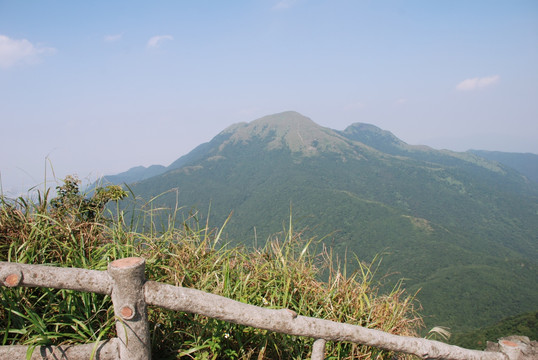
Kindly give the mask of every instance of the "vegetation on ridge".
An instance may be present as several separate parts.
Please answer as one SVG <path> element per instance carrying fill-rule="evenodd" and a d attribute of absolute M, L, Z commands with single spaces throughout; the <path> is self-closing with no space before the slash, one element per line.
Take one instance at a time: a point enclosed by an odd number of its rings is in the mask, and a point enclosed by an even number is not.
<path fill-rule="evenodd" d="M 98 188 L 90 198 L 80 193 L 76 178 L 67 177 L 56 198 L 50 199 L 48 190 L 33 199 L 0 197 L 0 260 L 4 261 L 106 270 L 108 262 L 122 257 L 141 256 L 147 260 L 146 277 L 151 280 L 203 290 L 255 305 L 273 308 L 289 308 L 300 314 L 374 328 L 402 335 L 416 335 L 422 323 L 413 297 L 407 295 L 399 286 L 383 296 L 372 279 L 375 268 L 358 262 L 358 270 L 349 275 L 339 269 L 330 251 L 324 248 L 317 250 L 318 242 L 302 239 L 301 233 L 294 232 L 291 220 L 284 232 L 272 236 L 261 249 L 222 246 L 221 230 L 199 225 L 196 212 L 179 224 L 174 223 L 176 209 L 169 210 L 153 208 L 151 202 L 138 209 L 109 211 L 102 205 L 121 199 L 127 194 L 117 187 Z M 115 336 L 112 305 L 109 297 L 95 294 L 42 288 L 2 288 L 0 299 L 0 324 L 2 345 L 15 344 L 42 345 L 91 342 Z M 301 359 L 309 356 L 313 339 L 299 338 L 232 324 L 191 314 L 170 311 L 151 307 L 149 313 L 154 358 L 217 359 Z M 391 359 L 393 354 L 373 348 L 343 343 L 328 343 L 326 359 L 370 358 L 375 359 Z"/>

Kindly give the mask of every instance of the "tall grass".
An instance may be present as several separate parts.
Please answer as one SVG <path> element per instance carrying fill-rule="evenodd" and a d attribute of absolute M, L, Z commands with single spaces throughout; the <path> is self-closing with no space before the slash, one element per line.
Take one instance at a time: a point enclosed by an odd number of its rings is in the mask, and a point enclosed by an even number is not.
<path fill-rule="evenodd" d="M 152 208 L 151 202 L 137 208 L 108 210 L 102 204 L 111 203 L 125 195 L 116 188 L 107 190 L 116 194 L 92 203 L 95 211 L 88 216 L 87 209 L 95 195 L 89 196 L 79 193 L 77 187 L 70 187 L 68 193 L 58 192 L 58 197 L 49 200 L 47 190 L 33 200 L 0 198 L 0 260 L 105 270 L 109 261 L 126 256 L 140 256 L 146 259 L 146 277 L 151 280 L 202 290 L 254 305 L 271 308 L 290 308 L 299 314 L 369 327 L 403 335 L 416 335 L 422 324 L 413 296 L 407 296 L 401 287 L 396 287 L 389 294 L 381 294 L 373 280 L 374 267 L 358 262 L 358 270 L 349 275 L 340 271 L 330 251 L 313 239 L 303 239 L 300 232 L 294 232 L 291 220 L 288 228 L 270 238 L 262 248 L 230 247 L 221 245 L 222 229 L 210 229 L 207 224 L 199 224 L 196 214 L 176 224 L 178 208 L 167 210 Z M 115 336 L 112 305 L 109 296 L 63 290 L 19 288 L 2 288 L 0 300 L 0 324 L 2 344 L 27 344 L 40 345 L 91 342 Z M 313 340 L 232 324 L 193 314 L 150 308 L 149 316 L 154 358 L 219 359 L 299 359 L 308 358 Z M 327 359 L 391 359 L 393 354 L 368 347 L 346 343 L 328 343 L 326 355 Z M 69 177 L 63 185 L 66 190 L 74 179 Z"/>

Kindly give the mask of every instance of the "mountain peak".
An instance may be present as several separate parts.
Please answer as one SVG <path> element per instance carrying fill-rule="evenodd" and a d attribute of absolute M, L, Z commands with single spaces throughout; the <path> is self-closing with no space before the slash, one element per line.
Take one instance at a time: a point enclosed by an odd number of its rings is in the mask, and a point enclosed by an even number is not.
<path fill-rule="evenodd" d="M 294 131 L 308 131 L 318 127 L 320 127 L 309 118 L 295 111 L 288 111 L 270 115 L 254 120 L 249 123 L 240 123 L 227 129 L 228 131 L 232 131 L 238 133 L 248 133 L 249 136 L 255 135 L 264 138 L 272 132 L 277 132 L 273 135 L 281 136 Z"/>
<path fill-rule="evenodd" d="M 271 126 L 284 127 L 318 126 L 311 119 L 295 111 L 287 111 L 283 112 L 265 116 L 256 120 L 252 121 L 253 124 L 261 124 Z"/>
<path fill-rule="evenodd" d="M 346 145 L 346 139 L 331 129 L 325 128 L 317 124 L 309 118 L 295 111 L 288 111 L 266 116 L 247 123 L 242 123 L 234 125 L 224 131 L 232 134 L 224 145 L 231 143 L 247 142 L 257 138 L 266 142 L 268 150 L 278 149 L 287 147 L 293 152 L 300 152 L 307 156 L 311 156 L 317 154 L 319 150 L 328 150 L 334 152 L 341 152 L 342 147 Z"/>

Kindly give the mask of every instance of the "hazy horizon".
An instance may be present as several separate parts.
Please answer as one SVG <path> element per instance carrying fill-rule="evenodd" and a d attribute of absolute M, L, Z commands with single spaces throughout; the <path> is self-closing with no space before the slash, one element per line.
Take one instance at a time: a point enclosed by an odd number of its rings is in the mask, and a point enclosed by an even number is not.
<path fill-rule="evenodd" d="M 249 122 L 266 115 L 294 109 L 322 126 L 340 130 L 356 122 L 369 123 L 388 131 L 409 144 L 459 151 L 474 149 L 538 154 L 538 1 L 497 2 L 485 1 L 409 2 L 274 0 L 222 2 L 129 1 L 105 2 L 0 2 L 0 118 L 4 136 L 0 142 L 0 175 L 4 193 L 20 193 L 43 181 L 46 167 L 51 179 L 51 164 L 58 180 L 71 173 L 87 179 L 123 172 L 135 166 L 168 165 L 236 122 Z"/>

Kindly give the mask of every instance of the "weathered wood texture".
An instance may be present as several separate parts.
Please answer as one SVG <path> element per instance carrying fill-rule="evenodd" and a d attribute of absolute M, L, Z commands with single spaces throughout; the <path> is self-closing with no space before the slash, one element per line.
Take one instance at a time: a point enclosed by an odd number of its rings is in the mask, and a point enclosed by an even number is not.
<path fill-rule="evenodd" d="M 74 268 L 64 268 L 41 265 L 33 265 L 5 262 L 1 262 L 0 269 L 0 277 L 4 286 L 46 287 L 50 288 L 75 290 L 110 295 L 112 290 L 112 280 L 107 272 Z"/>
<path fill-rule="evenodd" d="M 509 356 L 509 359 L 514 360 L 512 359 L 524 360 L 531 359 L 538 360 L 538 341 L 531 341 L 528 337 L 522 336 L 509 336 L 499 340 L 497 343 L 489 342 L 488 341 L 487 348 L 488 351 L 501 351 Z"/>
<path fill-rule="evenodd" d="M 193 289 L 173 286 L 155 282 L 149 281 L 145 285 L 145 296 L 148 304 L 174 310 L 195 313 L 229 322 L 297 336 L 302 336 L 333 341 L 344 341 L 367 345 L 387 350 L 408 353 L 427 359 L 468 360 L 488 359 L 495 360 L 507 360 L 506 356 L 499 352 L 486 352 L 466 349 L 432 340 L 394 335 L 381 331 L 343 323 L 297 315 L 294 311 L 287 309 L 268 309 L 242 303 L 220 296 Z"/>
<path fill-rule="evenodd" d="M 91 354 L 94 353 L 94 359 L 99 360 L 115 360 L 119 359 L 117 339 L 114 338 L 107 341 L 103 341 L 98 343 L 78 345 L 50 346 L 40 346 L 35 348 L 29 360 L 57 359 L 68 360 L 86 360 L 90 359 Z M 0 359 L 13 360 L 26 359 L 26 355 L 29 347 L 20 345 L 14 345 L 10 346 L 0 346 Z"/>
<path fill-rule="evenodd" d="M 323 360 L 325 351 L 326 341 L 325 339 L 318 339 L 316 340 L 315 340 L 312 347 L 312 351 L 311 360 Z"/>
<path fill-rule="evenodd" d="M 141 258 L 126 258 L 109 263 L 108 272 L 69 268 L 59 268 L 40 265 L 31 265 L 0 262 L 0 280 L 3 286 L 47 287 L 92 292 L 111 295 L 117 320 L 116 324 L 117 338 L 102 343 L 59 347 L 37 347 L 31 359 L 87 359 L 97 345 L 96 359 L 151 359 L 147 315 L 147 304 L 173 310 L 194 313 L 234 323 L 292 335 L 316 338 L 312 351 L 312 359 L 323 359 L 326 341 L 346 341 L 375 347 L 391 351 L 413 354 L 425 359 L 470 360 L 478 359 L 489 360 L 520 360 L 537 359 L 526 342 L 502 340 L 494 346 L 488 346 L 488 351 L 470 350 L 428 339 L 400 336 L 358 326 L 315 318 L 301 316 L 288 309 L 268 309 L 238 302 L 227 298 L 193 289 L 169 285 L 145 280 L 144 273 L 145 260 Z M 0 358 L 12 359 L 25 358 L 27 346 L 0 346 Z M 537 342 L 530 342 L 527 338 L 528 343 L 535 346 Z"/>
<path fill-rule="evenodd" d="M 114 284 L 111 296 L 116 316 L 121 320 L 116 322 L 116 328 L 119 345 L 119 355 L 120 359 L 138 360 L 151 359 L 151 353 L 149 329 L 147 318 L 147 307 L 143 292 L 145 279 L 144 273 L 145 267 L 145 260 L 141 258 L 127 258 L 114 261 L 108 265 L 108 271 L 114 281 Z"/>

